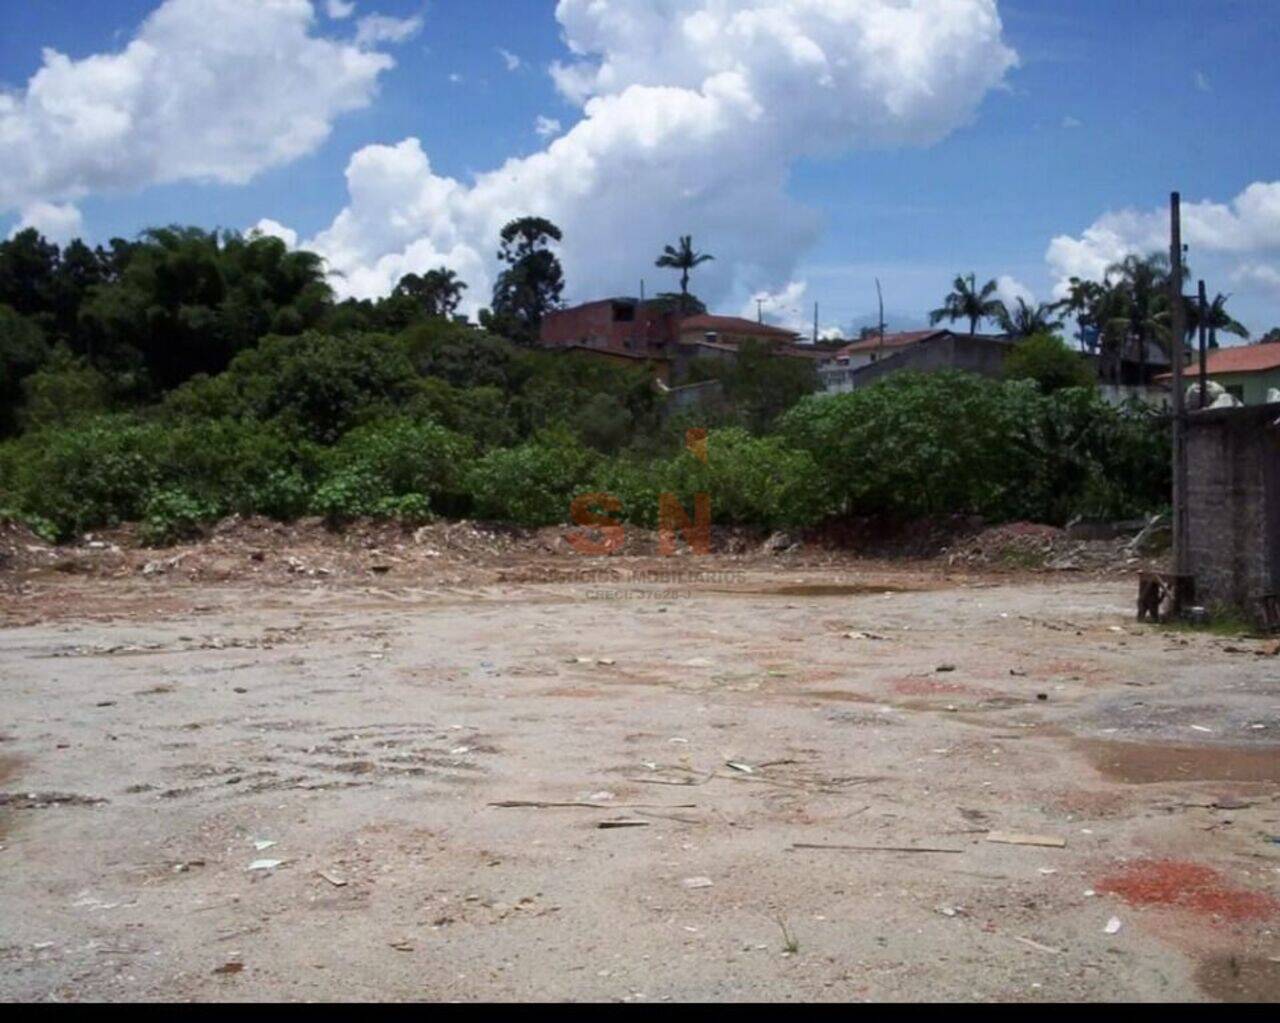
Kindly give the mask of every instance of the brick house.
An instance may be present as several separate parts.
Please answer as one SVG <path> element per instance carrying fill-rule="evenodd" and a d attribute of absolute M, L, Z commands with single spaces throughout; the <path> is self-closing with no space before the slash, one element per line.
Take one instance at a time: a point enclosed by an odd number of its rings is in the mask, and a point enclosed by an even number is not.
<path fill-rule="evenodd" d="M 579 353 L 618 362 L 652 362 L 656 376 L 666 384 L 684 380 L 690 363 L 696 358 L 736 359 L 740 346 L 751 341 L 771 346 L 778 355 L 811 358 L 816 356 L 796 344 L 798 336 L 792 331 L 742 318 L 704 314 L 682 317 L 665 304 L 642 303 L 632 298 L 615 298 L 591 302 L 552 312 L 543 318 L 539 342 L 547 350 Z"/>

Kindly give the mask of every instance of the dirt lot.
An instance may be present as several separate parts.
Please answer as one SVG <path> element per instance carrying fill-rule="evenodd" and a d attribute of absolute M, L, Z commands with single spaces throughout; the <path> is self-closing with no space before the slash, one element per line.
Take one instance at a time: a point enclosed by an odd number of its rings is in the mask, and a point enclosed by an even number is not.
<path fill-rule="evenodd" d="M 157 553 L 87 546 L 70 555 L 33 551 L 0 587 L 0 996 L 9 999 L 1026 999 L 1280 999 L 1280 660 L 1269 642 L 1135 626 L 1131 575 L 956 572 L 938 561 L 894 565 L 823 555 L 581 559 L 556 549 L 512 551 L 487 540 L 470 553 L 372 543 L 339 550 L 224 545 Z M 1062 840 L 1064 847 L 995 842 L 1003 831 Z"/>

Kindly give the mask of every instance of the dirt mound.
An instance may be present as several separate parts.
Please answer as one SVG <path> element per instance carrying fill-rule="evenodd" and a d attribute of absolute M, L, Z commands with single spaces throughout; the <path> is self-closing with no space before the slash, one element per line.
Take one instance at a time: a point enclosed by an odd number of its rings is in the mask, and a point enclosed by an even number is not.
<path fill-rule="evenodd" d="M 0 572 L 19 571 L 47 565 L 56 559 L 56 550 L 22 522 L 7 518 L 0 518 Z"/>
<path fill-rule="evenodd" d="M 855 517 L 827 522 L 808 531 L 805 540 L 823 548 L 847 551 L 870 557 L 921 559 L 934 559 L 964 540 L 976 536 L 986 527 L 986 522 L 978 516 L 952 515 L 905 520 L 882 516 Z"/>
<path fill-rule="evenodd" d="M 956 544 L 939 555 L 949 566 L 973 568 L 982 570 L 1085 571 L 1096 574 L 1129 573 L 1162 567 L 1160 558 L 1136 551 L 1130 539 L 1124 536 L 1103 540 L 1072 539 L 1068 532 L 1049 525 L 1019 522 L 989 528 Z"/>

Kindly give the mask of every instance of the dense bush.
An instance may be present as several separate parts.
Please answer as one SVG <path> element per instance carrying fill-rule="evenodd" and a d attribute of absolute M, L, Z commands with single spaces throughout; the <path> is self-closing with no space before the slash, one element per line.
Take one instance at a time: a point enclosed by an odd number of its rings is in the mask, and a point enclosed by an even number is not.
<path fill-rule="evenodd" d="M 945 513 L 974 513 L 996 520 L 1024 518 L 1057 523 L 1077 513 L 1119 515 L 1160 506 L 1167 499 L 1170 458 L 1160 418 L 1150 413 L 1110 408 L 1093 390 L 1071 389 L 1044 395 L 1029 381 L 1000 383 L 961 373 L 897 374 L 851 394 L 803 400 L 781 420 L 782 437 L 811 454 L 823 473 L 835 511 L 908 517 Z"/>
<path fill-rule="evenodd" d="M 1055 335 L 1039 334 L 1020 341 L 1005 360 L 1004 371 L 1006 378 L 1013 380 L 1031 380 L 1046 394 L 1069 388 L 1091 388 L 1095 386 L 1094 372 L 1086 359 Z"/>
<path fill-rule="evenodd" d="M 482 518 L 499 519 L 532 526 L 550 525 L 567 521 L 573 498 L 594 491 L 598 456 L 581 445 L 569 433 L 543 434 L 519 447 L 490 451 L 471 469 L 468 480 L 476 514 Z"/>
<path fill-rule="evenodd" d="M 395 419 L 362 426 L 347 434 L 337 445 L 325 452 L 322 461 L 325 474 L 313 498 L 312 509 L 335 523 L 362 516 L 408 517 L 424 521 L 432 510 L 455 515 L 465 511 L 469 503 L 464 483 L 464 469 L 475 447 L 469 440 L 434 423 Z"/>
<path fill-rule="evenodd" d="M 63 539 L 92 528 L 143 519 L 207 520 L 231 512 L 259 512 L 285 518 L 303 512 L 308 498 L 306 480 L 315 476 L 316 451 L 310 445 L 293 443 L 271 427 L 230 420 L 196 421 L 168 424 L 119 415 L 98 417 L 78 425 L 29 433 L 0 447 L 0 503 L 50 521 Z M 200 513 L 178 515 L 175 509 L 185 501 Z M 152 504 L 161 493 L 168 496 Z"/>

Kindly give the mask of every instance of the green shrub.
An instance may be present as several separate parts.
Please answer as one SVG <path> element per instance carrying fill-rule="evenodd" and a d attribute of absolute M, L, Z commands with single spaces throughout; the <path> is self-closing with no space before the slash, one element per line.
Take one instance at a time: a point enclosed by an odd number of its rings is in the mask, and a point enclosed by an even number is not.
<path fill-rule="evenodd" d="M 413 393 L 418 379 L 403 343 L 386 335 L 368 334 L 338 337 L 310 332 L 294 337 L 268 337 L 233 360 L 222 381 L 216 379 L 198 387 L 188 396 L 188 402 L 206 401 L 221 410 L 261 421 L 275 420 L 289 434 L 325 444 L 333 443 L 357 424 L 393 415 Z M 229 388 L 235 397 L 229 398 L 220 391 Z"/>
<path fill-rule="evenodd" d="M 1058 337 L 1050 334 L 1037 334 L 1018 342 L 1005 360 L 1004 371 L 1006 378 L 1013 380 L 1032 380 L 1045 395 L 1068 388 L 1093 388 L 1096 384 L 1094 372 L 1087 361 Z"/>
<path fill-rule="evenodd" d="M 469 474 L 469 485 L 478 516 L 532 526 L 550 525 L 566 521 L 573 497 L 595 491 L 598 456 L 584 448 L 571 436 L 561 433 L 540 437 L 518 447 L 491 451 L 476 464 Z"/>
<path fill-rule="evenodd" d="M 908 517 L 969 512 L 997 521 L 1021 518 L 1060 523 L 1076 514 L 1127 515 L 1160 507 L 1168 500 L 1168 435 L 1156 413 L 1109 407 L 1092 388 L 1063 389 L 1045 396 L 1029 381 L 996 382 L 965 373 L 945 372 L 924 375 L 902 372 L 847 395 L 805 398 L 781 420 L 781 436 L 791 445 L 810 453 L 822 473 L 835 511 Z"/>
<path fill-rule="evenodd" d="M 202 501 L 179 489 L 168 488 L 156 491 L 146 503 L 140 536 L 145 544 L 158 547 L 169 546 L 181 541 L 195 539 L 200 535 L 203 524 L 218 518 L 217 506 Z"/>
<path fill-rule="evenodd" d="M 312 511 L 335 523 L 363 516 L 426 518 L 432 508 L 456 515 L 469 506 L 463 471 L 472 454 L 474 445 L 467 439 L 436 424 L 399 418 L 368 424 L 349 433 L 322 457 L 325 475 L 312 500 Z"/>
<path fill-rule="evenodd" d="M 676 495 L 686 507 L 691 507 L 696 493 L 709 494 L 713 522 L 778 528 L 809 525 L 824 517 L 829 510 L 825 484 L 817 464 L 809 453 L 790 447 L 779 437 L 754 438 L 743 429 L 732 428 L 710 431 L 707 442 L 707 458 L 705 463 L 686 450 L 670 461 L 664 469 L 662 481 L 667 491 Z"/>

